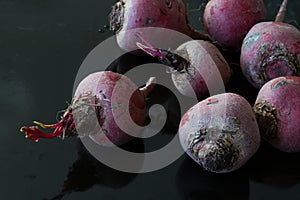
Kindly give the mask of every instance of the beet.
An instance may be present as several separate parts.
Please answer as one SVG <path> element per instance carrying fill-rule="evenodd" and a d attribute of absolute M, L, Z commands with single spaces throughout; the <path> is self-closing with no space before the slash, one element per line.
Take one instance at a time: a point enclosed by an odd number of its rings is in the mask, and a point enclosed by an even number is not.
<path fill-rule="evenodd" d="M 265 83 L 274 78 L 282 76 L 300 76 L 300 31 L 294 26 L 282 22 L 287 4 L 287 0 L 284 0 L 276 18 L 275 22 L 262 22 L 255 25 L 247 34 L 243 42 L 241 50 L 240 63 L 243 73 L 251 84 L 257 88 L 261 88 Z"/>
<path fill-rule="evenodd" d="M 185 6 L 182 0 L 119 0 L 112 8 L 111 12 L 109 16 L 110 25 L 110 29 L 116 34 L 118 45 L 123 49 L 128 51 L 132 51 L 136 49 L 135 43 L 138 41 L 135 35 L 136 32 L 139 32 L 147 38 L 146 34 L 153 34 L 153 29 L 146 29 L 142 30 L 138 28 L 153 27 L 159 27 L 169 29 L 180 32 L 195 39 L 202 39 L 207 40 L 209 39 L 207 35 L 199 32 L 194 29 L 189 25 Z"/>
<path fill-rule="evenodd" d="M 81 137 L 88 135 L 97 143 L 101 145 L 109 146 L 113 143 L 117 145 L 122 144 L 133 138 L 129 135 L 137 135 L 142 125 L 143 126 L 146 114 L 146 109 L 145 98 L 150 91 L 154 86 L 154 79 L 149 79 L 149 81 L 145 87 L 138 90 L 136 85 L 131 80 L 125 76 L 120 74 L 108 71 L 98 72 L 89 75 L 81 81 L 76 90 L 71 104 L 66 110 L 61 119 L 58 123 L 50 125 L 45 125 L 39 122 L 34 123 L 44 128 L 49 129 L 47 128 L 55 129 L 53 133 L 45 133 L 40 130 L 38 126 L 22 127 L 20 131 L 25 132 L 25 137 L 37 142 L 41 138 L 67 137 L 77 135 Z M 128 117 L 126 111 L 130 112 Z M 132 91 L 132 96 L 128 96 Z"/>
<path fill-rule="evenodd" d="M 209 92 L 217 94 L 228 81 L 231 75 L 231 69 L 221 53 L 213 44 L 207 41 L 199 40 L 192 40 L 182 44 L 175 51 L 155 48 L 137 43 L 140 48 L 151 55 L 158 58 L 160 62 L 170 67 L 171 68 L 173 82 L 180 93 L 186 96 L 192 97 L 196 96 L 199 100 L 209 96 Z"/>
<path fill-rule="evenodd" d="M 232 93 L 224 93 L 222 94 L 214 95 L 198 103 L 187 111 L 183 116 L 179 128 L 179 137 L 182 146 L 188 155 L 196 162 L 205 169 L 212 172 L 222 173 L 234 171 L 246 163 L 254 154 L 257 150 L 260 144 L 260 137 L 258 125 L 252 108 L 246 99 L 239 95 Z"/>
<path fill-rule="evenodd" d="M 254 111 L 260 128 L 260 132 L 263 138 L 267 141 L 273 146 L 278 149 L 285 152 L 300 152 L 300 128 L 299 124 L 300 114 L 300 77 L 292 76 L 288 76 L 286 77 L 278 77 L 267 82 L 260 90 L 257 97 L 254 107 Z"/>
<path fill-rule="evenodd" d="M 264 4 L 262 0 L 210 0 L 207 4 L 204 11 L 204 16 L 203 20 L 205 28 L 211 38 L 211 40 L 215 42 L 224 49 L 232 51 L 239 51 L 243 40 L 248 31 L 250 30 L 253 25 L 266 19 L 266 9 Z"/>

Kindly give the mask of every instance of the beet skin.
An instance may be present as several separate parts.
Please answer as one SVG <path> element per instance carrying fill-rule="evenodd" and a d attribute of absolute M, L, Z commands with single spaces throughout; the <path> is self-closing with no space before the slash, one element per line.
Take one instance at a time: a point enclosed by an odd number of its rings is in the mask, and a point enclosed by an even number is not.
<path fill-rule="evenodd" d="M 241 53 L 241 66 L 243 72 L 251 84 L 260 89 L 267 81 L 280 76 L 300 76 L 300 32 L 298 29 L 291 25 L 279 22 L 264 22 L 255 25 L 248 33 L 243 43 Z"/>
<path fill-rule="evenodd" d="M 216 46 L 207 41 L 199 40 L 191 40 L 184 43 L 174 50 L 168 50 L 156 48 L 146 41 L 149 46 L 144 45 L 140 43 L 136 43 L 138 47 L 152 56 L 158 58 L 158 61 L 170 67 L 172 75 L 172 79 L 174 84 L 180 93 L 186 96 L 192 97 L 196 97 L 199 99 L 203 99 L 209 96 L 210 92 L 215 94 L 222 90 L 222 86 L 227 83 L 231 75 L 231 69 L 223 56 Z"/>
<path fill-rule="evenodd" d="M 262 0 L 212 0 L 207 3 L 205 8 L 204 15 L 204 24 L 207 31 L 213 41 L 214 41 L 224 49 L 232 51 L 239 51 L 243 40 L 248 31 L 250 30 L 253 25 L 266 19 L 266 9 L 264 4 Z"/>
<path fill-rule="evenodd" d="M 174 52 L 183 57 L 187 60 L 189 64 L 185 71 L 173 71 L 172 76 L 172 80 L 176 87 L 183 95 L 192 97 L 195 96 L 199 99 L 205 98 L 209 96 L 209 92 L 216 92 L 216 90 L 221 90 L 220 86 L 224 86 L 229 80 L 231 76 L 231 69 L 223 56 L 219 50 L 211 43 L 207 41 L 199 40 L 193 40 L 185 43 L 179 46 Z M 215 91 L 209 91 L 209 89 L 213 90 Z"/>
<path fill-rule="evenodd" d="M 286 77 L 279 77 L 271 80 L 264 85 L 260 90 L 257 97 L 254 107 L 254 111 L 260 128 L 260 132 L 263 138 L 276 148 L 282 151 L 287 152 L 300 152 L 300 128 L 299 124 L 300 114 L 300 77 L 294 76 L 288 76 Z"/>
<path fill-rule="evenodd" d="M 284 17 L 288 1 L 287 0 L 283 0 L 281 6 L 274 22 L 261 22 L 252 27 L 244 39 L 241 50 L 240 63 L 243 73 L 251 84 L 257 88 L 261 88 L 265 83 L 272 79 L 282 76 L 300 76 L 300 31 L 295 27 L 289 24 L 283 22 Z"/>
<path fill-rule="evenodd" d="M 179 130 L 179 136 L 182 147 L 191 158 L 206 170 L 219 173 L 231 172 L 239 168 L 243 165 L 252 157 L 259 147 L 260 139 L 259 128 L 250 104 L 242 96 L 231 93 L 224 93 L 212 96 L 200 102 L 188 110 L 184 115 L 180 123 Z"/>
<path fill-rule="evenodd" d="M 166 34 L 164 29 L 170 29 L 184 34 L 194 39 L 200 39 L 207 40 L 209 39 L 207 35 L 200 32 L 191 27 L 188 21 L 187 14 L 184 2 L 180 0 L 119 0 L 112 8 L 109 18 L 110 24 L 110 28 L 116 35 L 117 40 L 118 44 L 121 48 L 130 52 L 136 49 L 135 43 L 139 41 L 135 34 L 137 33 L 144 36 L 147 41 L 153 34 L 161 35 L 153 32 L 157 31 L 162 34 Z M 159 27 L 163 29 L 142 29 L 147 27 Z"/>

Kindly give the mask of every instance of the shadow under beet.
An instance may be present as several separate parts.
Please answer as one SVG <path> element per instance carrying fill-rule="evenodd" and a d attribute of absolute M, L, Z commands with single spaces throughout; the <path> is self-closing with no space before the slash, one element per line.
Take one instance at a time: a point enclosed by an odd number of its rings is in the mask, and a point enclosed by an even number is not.
<path fill-rule="evenodd" d="M 78 158 L 69 169 L 66 179 L 62 185 L 60 192 L 54 197 L 48 200 L 61 200 L 65 196 L 73 192 L 82 192 L 87 190 L 95 186 L 106 187 L 116 189 L 121 188 L 127 185 L 133 181 L 138 174 L 132 173 L 127 173 L 116 170 L 109 167 L 103 164 L 93 157 L 87 150 L 78 138 L 77 148 L 78 146 Z M 140 153 L 144 152 L 144 145 L 141 139 L 134 139 L 129 142 L 119 147 L 125 150 L 133 152 Z"/>
<path fill-rule="evenodd" d="M 204 170 L 195 162 L 191 158 L 187 157 L 183 162 L 176 176 L 176 184 L 180 199 L 185 200 L 243 200 L 247 200 L 249 197 L 249 179 L 247 174 L 242 170 L 238 170 L 234 172 L 223 174 L 212 173 Z"/>
<path fill-rule="evenodd" d="M 251 179 L 252 180 L 257 183 L 261 183 L 279 189 L 279 188 L 283 189 L 290 188 L 300 183 L 300 153 L 288 153 L 282 152 L 274 148 L 270 145 L 263 141 L 258 151 L 245 167 L 248 171 Z"/>

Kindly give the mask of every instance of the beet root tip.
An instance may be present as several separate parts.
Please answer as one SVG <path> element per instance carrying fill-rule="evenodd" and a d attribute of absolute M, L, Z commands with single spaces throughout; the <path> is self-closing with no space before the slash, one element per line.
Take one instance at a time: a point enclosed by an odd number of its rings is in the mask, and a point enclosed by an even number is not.
<path fill-rule="evenodd" d="M 235 147 L 230 140 L 226 139 L 219 139 L 216 141 L 214 141 L 207 144 L 202 147 L 198 153 L 198 157 L 200 158 L 199 162 L 203 168 L 209 171 L 216 172 L 224 170 L 230 170 L 235 164 L 239 156 L 239 152 L 238 148 Z"/>
<path fill-rule="evenodd" d="M 254 112 L 258 121 L 259 126 L 262 137 L 268 140 L 276 139 L 278 130 L 277 123 L 277 117 L 276 112 L 277 114 L 276 108 L 270 105 L 268 102 L 264 101 L 265 102 L 256 103 L 254 106 Z"/>

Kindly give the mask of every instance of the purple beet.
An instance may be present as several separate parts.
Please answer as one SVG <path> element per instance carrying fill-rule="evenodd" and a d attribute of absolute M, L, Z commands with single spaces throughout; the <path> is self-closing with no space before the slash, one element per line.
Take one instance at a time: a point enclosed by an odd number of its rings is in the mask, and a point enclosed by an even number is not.
<path fill-rule="evenodd" d="M 174 84 L 180 93 L 186 96 L 193 97 L 197 97 L 198 99 L 202 99 L 208 97 L 210 92 L 216 93 L 221 89 L 220 87 L 227 83 L 231 75 L 231 69 L 221 53 L 213 44 L 207 41 L 199 40 L 192 40 L 181 44 L 176 50 L 165 50 L 152 47 L 147 41 L 145 41 L 149 46 L 144 45 L 137 43 L 138 47 L 152 56 L 157 57 L 161 63 L 165 64 L 171 68 L 172 78 Z"/>
<path fill-rule="evenodd" d="M 300 152 L 300 128 L 299 124 L 300 114 L 300 77 L 294 76 L 288 76 L 286 77 L 279 77 L 271 80 L 264 85 L 260 90 L 257 97 L 254 107 L 254 111 L 260 128 L 260 132 L 263 138 L 276 148 L 282 151 L 287 152 Z"/>
<path fill-rule="evenodd" d="M 205 169 L 212 172 L 222 173 L 234 171 L 246 163 L 254 154 L 257 151 L 260 144 L 260 139 L 259 128 L 252 108 L 246 99 L 239 95 L 232 93 L 224 93 L 222 94 L 214 95 L 200 102 L 188 110 L 184 115 L 180 123 L 179 130 L 179 137 L 182 146 L 188 155 L 196 162 Z"/>
<path fill-rule="evenodd" d="M 25 133 L 25 137 L 34 141 L 38 142 L 40 138 L 53 138 L 60 137 L 63 139 L 72 136 L 90 136 L 97 144 L 106 146 L 119 145 L 126 143 L 133 138 L 129 134 L 139 134 L 140 130 L 140 126 L 143 126 L 146 115 L 146 103 L 145 98 L 153 88 L 155 84 L 155 78 L 150 78 L 145 87 L 138 89 L 134 82 L 124 75 L 109 71 L 102 71 L 90 74 L 82 80 L 76 89 L 72 102 L 66 110 L 58 123 L 48 125 L 35 121 L 35 126 L 25 126 L 21 127 L 20 131 Z M 40 128 L 47 129 L 53 129 L 52 133 L 43 132 Z"/>
<path fill-rule="evenodd" d="M 189 23 L 187 18 L 187 14 L 185 6 L 182 0 L 120 0 L 113 6 L 109 17 L 110 23 L 110 29 L 116 34 L 118 45 L 123 49 L 130 51 L 136 49 L 135 43 L 138 42 L 134 32 L 139 32 L 147 38 L 147 34 L 145 28 L 142 32 L 139 28 L 152 27 L 158 27 L 167 29 L 171 29 L 182 33 L 195 39 L 202 39 L 207 40 L 209 39 L 207 35 L 200 32 L 191 27 Z M 150 33 L 148 34 L 153 34 L 152 30 L 149 29 Z M 129 33 L 128 30 L 132 30 Z"/>
<path fill-rule="evenodd" d="M 266 82 L 277 77 L 284 76 L 300 76 L 300 31 L 295 27 L 289 24 L 282 22 L 284 18 L 286 8 L 288 0 L 284 0 L 278 13 L 275 22 L 262 22 L 257 24 L 249 31 L 244 40 L 241 50 L 240 62 L 243 73 L 251 84 L 257 88 L 261 88 Z"/>
<path fill-rule="evenodd" d="M 212 40 L 222 47 L 223 49 L 227 49 L 233 51 L 239 51 L 243 40 L 248 31 L 250 30 L 253 25 L 266 19 L 266 9 L 264 4 L 262 0 L 210 0 L 206 5 L 203 18 L 205 27 Z"/>

